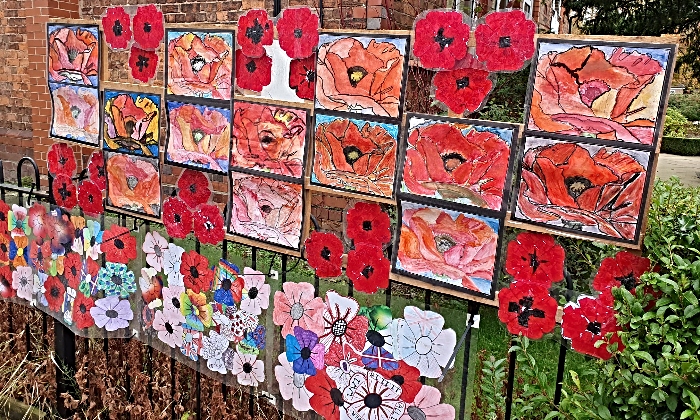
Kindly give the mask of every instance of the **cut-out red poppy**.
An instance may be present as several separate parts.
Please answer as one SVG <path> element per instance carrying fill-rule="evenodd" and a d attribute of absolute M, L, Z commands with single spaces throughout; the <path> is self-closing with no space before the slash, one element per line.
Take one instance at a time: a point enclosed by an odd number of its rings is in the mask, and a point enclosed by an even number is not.
<path fill-rule="evenodd" d="M 297 59 L 306 58 L 313 54 L 314 50 L 318 43 L 319 39 L 318 29 L 319 25 L 318 16 L 312 13 L 308 7 L 302 7 L 300 8 L 291 8 L 285 9 L 281 17 L 276 24 L 279 40 L 280 47 L 290 58 Z"/>
<path fill-rule="evenodd" d="M 70 176 L 59 174 L 53 179 L 52 186 L 52 194 L 56 205 L 68 210 L 74 208 L 78 201 L 76 188 Z"/>
<path fill-rule="evenodd" d="M 201 242 L 205 244 L 217 244 L 223 241 L 225 235 L 224 222 L 222 214 L 218 207 L 214 205 L 204 205 L 195 213 L 194 222 L 194 229 L 195 237 Z"/>
<path fill-rule="evenodd" d="M 485 22 L 477 26 L 475 31 L 476 45 L 476 54 L 480 61 L 484 61 L 489 71 L 516 71 L 521 69 L 527 60 L 531 59 L 535 50 L 534 38 L 536 31 L 536 23 L 528 18 L 520 9 L 508 11 L 489 13 L 485 18 Z"/>
<path fill-rule="evenodd" d="M 435 87 L 435 98 L 447 106 L 449 110 L 457 114 L 472 113 L 478 110 L 485 101 L 493 86 L 493 83 L 489 77 L 489 72 L 482 70 L 470 68 L 465 68 L 451 71 L 443 71 L 437 72 L 433 80 L 433 84 Z"/>
<path fill-rule="evenodd" d="M 158 65 L 158 54 L 154 51 L 145 50 L 135 45 L 132 45 L 129 58 L 129 66 L 131 70 L 131 76 L 135 79 L 145 83 L 152 79 L 155 75 Z"/>
<path fill-rule="evenodd" d="M 420 371 L 415 367 L 409 365 L 404 361 L 400 359 L 398 369 L 392 370 L 386 370 L 380 367 L 375 371 L 386 378 L 395 382 L 401 387 L 402 391 L 400 396 L 402 401 L 408 403 L 412 403 L 423 385 L 420 381 Z"/>
<path fill-rule="evenodd" d="M 555 299 L 550 296 L 547 288 L 539 284 L 525 281 L 516 281 L 507 288 L 501 289 L 498 296 L 499 304 L 498 317 L 504 323 L 511 334 L 520 334 L 531 339 L 538 339 L 553 330 L 556 323 L 555 319 L 558 305 Z"/>
<path fill-rule="evenodd" d="M 206 175 L 199 171 L 189 169 L 185 169 L 178 180 L 178 196 L 192 209 L 196 208 L 200 205 L 207 203 L 212 193 L 209 184 L 209 180 Z"/>
<path fill-rule="evenodd" d="M 375 293 L 379 288 L 384 289 L 388 287 L 389 283 L 390 261 L 384 257 L 383 251 L 380 246 L 369 244 L 356 245 L 356 248 L 348 253 L 348 258 L 346 274 L 353 283 L 354 288 L 359 291 L 367 293 Z"/>
<path fill-rule="evenodd" d="M 575 351 L 605 360 L 611 359 L 612 355 L 607 346 L 617 343 L 617 351 L 623 351 L 624 347 L 618 334 L 619 328 L 613 309 L 601 300 L 588 296 L 580 296 L 576 304 L 570 303 L 564 307 L 562 319 L 562 336 L 570 340 L 572 347 Z M 603 340 L 603 344 L 596 347 L 596 342 Z M 606 336 L 611 333 L 610 338 Z"/>
<path fill-rule="evenodd" d="M 565 252 L 562 246 L 558 245 L 551 235 L 539 233 L 524 232 L 517 235 L 516 239 L 508 243 L 505 270 L 516 280 L 523 280 L 539 283 L 549 288 L 553 282 L 561 281 L 564 277 L 564 271 Z"/>
<path fill-rule="evenodd" d="M 96 151 L 92 153 L 88 163 L 88 176 L 91 181 L 103 192 L 106 188 L 106 172 L 105 165 L 104 156 L 102 151 Z"/>
<path fill-rule="evenodd" d="M 245 56 L 241 50 L 236 50 L 236 83 L 239 88 L 260 92 L 266 86 L 270 84 L 271 80 L 272 59 L 266 55 L 259 58 L 252 58 Z"/>
<path fill-rule="evenodd" d="M 419 59 L 422 66 L 426 68 L 449 70 L 454 68 L 456 61 L 462 60 L 467 54 L 467 44 L 470 34 L 470 27 L 463 22 L 463 14 L 459 12 L 447 11 L 429 11 L 424 18 L 417 21 L 415 25 L 415 36 L 413 48 L 413 54 Z"/>
<path fill-rule="evenodd" d="M 78 202 L 84 213 L 89 216 L 95 216 L 104 213 L 102 192 L 98 186 L 93 182 L 89 180 L 83 180 L 78 188 Z"/>
<path fill-rule="evenodd" d="M 615 287 L 623 287 L 633 293 L 638 285 L 641 275 L 651 270 L 651 261 L 647 258 L 638 256 L 626 251 L 620 251 L 613 258 L 609 257 L 602 260 L 601 265 L 592 283 L 594 289 L 601 292 L 600 299 L 611 307 L 614 301 L 610 290 Z"/>
<path fill-rule="evenodd" d="M 105 230 L 103 234 L 103 241 L 101 245 L 101 249 L 106 260 L 110 262 L 117 263 L 127 264 L 137 257 L 136 248 L 136 239 L 131 234 L 128 228 L 113 224 L 109 230 Z"/>
<path fill-rule="evenodd" d="M 195 293 L 205 292 L 210 290 L 214 276 L 212 271 L 209 267 L 209 262 L 205 257 L 195 251 L 191 250 L 183 254 L 180 269 L 180 273 L 184 276 L 183 281 L 185 286 L 190 289 Z"/>
<path fill-rule="evenodd" d="M 120 7 L 112 7 L 108 8 L 106 13 L 102 18 L 102 25 L 104 29 L 105 39 L 108 45 L 113 49 L 126 49 L 131 41 L 132 37 L 131 24 L 131 19 L 129 14 L 125 11 L 123 7 L 119 6 Z"/>
<path fill-rule="evenodd" d="M 240 50 L 245 56 L 253 58 L 261 57 L 266 54 L 264 47 L 266 45 L 271 45 L 273 41 L 274 29 L 273 24 L 265 10 L 258 9 L 254 9 L 247 12 L 246 14 L 239 17 L 238 25 L 237 38 L 238 44 L 241 48 Z M 238 54 L 236 59 L 238 62 Z"/>
<path fill-rule="evenodd" d="M 347 224 L 346 233 L 347 237 L 353 240 L 355 244 L 371 244 L 380 245 L 387 243 L 391 240 L 390 220 L 388 214 L 384 212 L 379 204 L 373 203 L 357 202 L 347 213 Z"/>
<path fill-rule="evenodd" d="M 133 34 L 135 42 L 143 49 L 157 49 L 164 36 L 163 14 L 155 5 L 149 4 L 138 8 L 133 20 Z"/>
<path fill-rule="evenodd" d="M 316 375 L 308 377 L 305 384 L 307 390 L 312 394 L 309 403 L 312 409 L 326 420 L 340 420 L 342 411 L 345 404 L 343 397 L 343 391 L 339 389 L 334 380 L 330 378 L 324 369 L 317 371 Z"/>
<path fill-rule="evenodd" d="M 193 230 L 193 215 L 186 204 L 182 199 L 175 197 L 169 197 L 164 201 L 162 210 L 163 210 L 162 218 L 168 235 L 174 238 L 184 238 Z"/>
<path fill-rule="evenodd" d="M 73 321 L 75 322 L 75 326 L 79 329 L 84 329 L 94 326 L 94 320 L 90 313 L 90 309 L 95 306 L 94 301 L 91 297 L 87 297 L 81 293 L 77 293 L 76 297 L 73 303 Z"/>
<path fill-rule="evenodd" d="M 63 175 L 72 176 L 75 172 L 77 166 L 73 150 L 70 146 L 64 143 L 53 143 L 49 149 L 47 156 L 49 173 L 54 176 L 61 174 Z"/>
<path fill-rule="evenodd" d="M 316 60 L 316 54 L 303 59 L 294 59 L 290 61 L 289 83 L 289 87 L 294 90 L 297 96 L 302 99 L 313 100 L 315 92 L 316 74 L 315 70 Z"/>
<path fill-rule="evenodd" d="M 343 245 L 340 239 L 334 233 L 326 233 L 314 231 L 305 242 L 305 251 L 309 266 L 315 269 L 317 277 L 338 277 L 342 272 L 341 268 L 343 251 Z"/>
<path fill-rule="evenodd" d="M 61 312 L 63 302 L 64 302 L 65 287 L 59 278 L 55 276 L 49 276 L 45 282 L 43 286 L 45 290 L 44 295 L 49 309 L 56 312 Z"/>
<path fill-rule="evenodd" d="M 67 282 L 68 286 L 74 289 L 78 289 L 81 278 L 82 263 L 82 259 L 80 255 L 75 252 L 71 252 L 66 255 L 63 262 L 64 266 L 63 274 Z"/>

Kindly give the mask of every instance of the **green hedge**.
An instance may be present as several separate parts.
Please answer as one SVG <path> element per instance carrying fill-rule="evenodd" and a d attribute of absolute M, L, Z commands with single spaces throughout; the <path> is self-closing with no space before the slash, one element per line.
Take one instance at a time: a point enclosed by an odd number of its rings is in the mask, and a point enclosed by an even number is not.
<path fill-rule="evenodd" d="M 666 153 L 685 156 L 700 156 L 700 138 L 684 138 L 668 137 L 664 136 L 662 139 L 661 150 L 662 153 Z"/>

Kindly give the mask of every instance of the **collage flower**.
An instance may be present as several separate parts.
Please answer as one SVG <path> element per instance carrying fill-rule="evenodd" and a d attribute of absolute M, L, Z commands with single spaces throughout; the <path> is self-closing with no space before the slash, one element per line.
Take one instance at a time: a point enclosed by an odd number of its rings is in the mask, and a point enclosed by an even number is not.
<path fill-rule="evenodd" d="M 90 180 L 84 180 L 78 185 L 77 194 L 78 203 L 85 214 L 92 217 L 104 213 L 104 209 L 102 191 L 95 183 Z"/>
<path fill-rule="evenodd" d="M 75 289 L 77 289 L 81 278 L 83 263 L 82 259 L 79 254 L 74 252 L 66 254 L 64 261 L 64 270 L 63 274 L 67 282 L 67 285 Z"/>
<path fill-rule="evenodd" d="M 292 364 L 288 361 L 285 353 L 281 353 L 278 358 L 279 363 L 274 369 L 275 377 L 279 385 L 280 394 L 284 400 L 292 400 L 292 406 L 298 411 L 304 412 L 312 409 L 309 401 L 313 394 L 306 388 L 306 381 L 310 375 L 296 373 L 293 369 Z"/>
<path fill-rule="evenodd" d="M 276 291 L 274 296 L 273 313 L 273 323 L 282 327 L 281 332 L 283 337 L 293 333 L 295 327 L 300 327 L 306 330 L 319 334 L 323 333 L 323 314 L 325 307 L 322 298 L 314 296 L 314 285 L 304 282 L 297 283 L 291 282 L 285 282 L 282 286 L 282 291 Z"/>
<path fill-rule="evenodd" d="M 367 293 L 375 293 L 379 288 L 383 289 L 387 288 L 389 284 L 390 262 L 384 255 L 383 249 L 379 246 L 371 244 L 357 244 L 354 249 L 348 253 L 348 260 L 346 274 L 351 281 L 355 289 Z"/>
<path fill-rule="evenodd" d="M 289 85 L 290 89 L 294 90 L 296 94 L 300 99 L 313 100 L 315 95 L 316 77 L 315 65 L 316 63 L 316 55 L 311 55 L 310 57 L 302 59 L 294 59 L 290 61 L 289 80 Z"/>
<path fill-rule="evenodd" d="M 29 255 L 29 241 L 27 236 L 19 236 L 12 239 L 10 243 L 8 256 L 11 261 L 13 267 L 26 266 L 30 260 Z"/>
<path fill-rule="evenodd" d="M 263 56 L 265 52 L 264 46 L 271 45 L 273 41 L 274 29 L 273 22 L 270 20 L 266 11 L 261 9 L 252 9 L 245 14 L 240 16 L 238 22 L 237 41 L 241 49 L 239 51 L 247 57 L 255 58 Z M 238 61 L 238 56 L 235 60 Z"/>
<path fill-rule="evenodd" d="M 103 240 L 101 244 L 101 249 L 104 254 L 107 261 L 117 263 L 127 264 L 137 257 L 136 248 L 136 238 L 133 236 L 128 228 L 113 224 L 108 230 L 103 231 Z"/>
<path fill-rule="evenodd" d="M 164 262 L 164 253 L 169 245 L 168 241 L 159 233 L 156 231 L 151 232 L 147 232 L 141 249 L 146 255 L 146 260 L 147 264 L 158 272 L 163 270 Z"/>
<path fill-rule="evenodd" d="M 529 281 L 515 281 L 507 288 L 502 289 L 499 293 L 499 319 L 505 324 L 511 334 L 521 334 L 530 339 L 539 339 L 545 334 L 550 333 L 554 328 L 556 323 L 557 301 L 549 295 L 548 286 Z"/>
<path fill-rule="evenodd" d="M 106 174 L 104 156 L 103 152 L 100 150 L 92 153 L 88 162 L 88 176 L 91 181 L 103 192 L 106 188 Z"/>
<path fill-rule="evenodd" d="M 236 83 L 239 88 L 259 92 L 266 86 L 271 84 L 272 60 L 268 55 L 263 55 L 258 58 L 253 58 L 245 56 L 241 50 L 237 50 L 235 63 L 236 69 Z M 239 31 L 239 35 L 242 33 Z"/>
<path fill-rule="evenodd" d="M 108 8 L 105 15 L 102 18 L 102 25 L 104 29 L 105 40 L 111 49 L 126 49 L 131 41 L 132 36 L 131 27 L 131 19 L 129 14 L 125 11 L 123 7 L 118 6 Z"/>
<path fill-rule="evenodd" d="M 611 292 L 612 288 L 619 287 L 623 287 L 632 293 L 639 284 L 639 279 L 643 273 L 650 271 L 651 267 L 651 261 L 647 258 L 638 256 L 626 251 L 620 251 L 614 257 L 610 257 L 603 259 L 592 284 L 593 288 L 602 293 L 599 298 L 613 307 L 613 298 Z"/>
<path fill-rule="evenodd" d="M 341 267 L 343 251 L 344 251 L 342 241 L 333 233 L 328 233 L 313 231 L 305 242 L 305 250 L 306 256 L 309 266 L 314 268 L 318 277 L 337 277 L 343 272 Z"/>
<path fill-rule="evenodd" d="M 47 303 L 46 305 L 51 311 L 60 312 L 64 301 L 65 287 L 58 277 L 54 276 L 49 276 L 43 284 L 44 296 Z M 0 294 L 2 294 L 5 290 L 4 286 L 6 274 L 9 275 L 9 267 L 0 267 Z M 5 272 L 5 268 L 8 268 L 8 273 Z M 11 287 L 8 288 L 12 291 Z M 4 297 L 10 297 L 8 296 L 3 296 Z"/>
<path fill-rule="evenodd" d="M 94 320 L 97 327 L 102 328 L 109 332 L 124 328 L 128 328 L 130 322 L 133 318 L 133 313 L 130 304 L 128 300 L 120 300 L 118 296 L 114 295 L 101 299 L 95 300 L 95 306 L 90 309 L 90 313 Z"/>
<path fill-rule="evenodd" d="M 224 240 L 225 234 L 224 219 L 221 210 L 215 205 L 202 205 L 200 209 L 194 214 L 194 230 L 195 236 L 201 243 L 214 245 L 218 244 Z"/>
<path fill-rule="evenodd" d="M 420 371 L 415 367 L 409 365 L 403 361 L 399 361 L 397 369 L 390 370 L 379 368 L 375 371 L 388 379 L 393 381 L 401 387 L 401 392 L 400 396 L 401 400 L 407 403 L 413 403 L 419 393 L 422 389 L 423 385 L 420 380 Z"/>
<path fill-rule="evenodd" d="M 229 340 L 215 331 L 211 330 L 208 336 L 204 336 L 202 340 L 202 346 L 200 354 L 207 362 L 207 366 L 210 370 L 218 372 L 222 374 L 226 374 L 227 370 L 223 361 L 223 354 L 225 350 L 229 348 Z"/>
<path fill-rule="evenodd" d="M 174 319 L 179 321 L 177 315 L 173 316 L 172 315 L 171 311 L 163 310 L 156 310 L 153 322 L 153 328 L 157 333 L 158 338 L 163 342 L 172 348 L 177 348 L 182 346 L 183 336 L 183 328 L 180 324 L 180 322 L 175 322 Z"/>
<path fill-rule="evenodd" d="M 49 222 L 47 214 L 46 207 L 36 201 L 28 210 L 28 224 L 31 229 L 34 236 L 38 238 L 43 238 L 48 232 L 47 222 Z M 8 207 L 3 216 L 5 227 L 5 229 L 0 229 L 1 232 L 7 232 L 7 211 Z"/>
<path fill-rule="evenodd" d="M 254 315 L 260 315 L 263 309 L 267 309 L 269 305 L 271 286 L 265 282 L 265 275 L 261 272 L 245 266 L 243 271 L 244 287 L 242 293 L 242 299 L 240 305 L 240 309 L 248 312 Z"/>
<path fill-rule="evenodd" d="M 437 72 L 433 80 L 433 84 L 435 88 L 435 99 L 443 103 L 452 112 L 458 114 L 469 114 L 478 110 L 484 103 L 493 86 L 493 82 L 489 73 L 483 70 L 470 68 Z"/>
<path fill-rule="evenodd" d="M 164 36 L 163 15 L 161 11 L 152 3 L 147 5 L 138 7 L 137 11 L 133 19 L 133 32 L 134 40 L 141 48 L 148 49 L 154 49 L 158 48 Z"/>
<path fill-rule="evenodd" d="M 622 343 L 618 333 L 620 329 L 613 309 L 600 299 L 596 299 L 590 296 L 580 295 L 576 303 L 569 303 L 564 307 L 562 319 L 562 336 L 570 340 L 572 349 L 580 353 L 606 360 L 612 358 L 612 354 L 607 347 L 616 344 L 618 352 L 622 352 L 625 347 Z"/>
<path fill-rule="evenodd" d="M 371 244 L 381 245 L 390 242 L 391 238 L 390 220 L 388 214 L 384 212 L 379 204 L 374 203 L 358 202 L 347 212 L 346 221 L 347 226 L 346 231 L 347 237 L 351 239 L 356 243 Z"/>
<path fill-rule="evenodd" d="M 73 150 L 68 144 L 58 142 L 51 145 L 47 154 L 48 169 L 51 176 L 64 175 L 70 177 L 72 177 L 75 173 L 77 166 Z"/>
<path fill-rule="evenodd" d="M 319 341 L 318 335 L 311 331 L 306 330 L 298 326 L 294 327 L 294 334 L 287 335 L 285 339 L 285 344 L 287 360 L 292 364 L 294 372 L 314 376 L 318 370 L 325 368 L 324 361 L 325 347 Z"/>
<path fill-rule="evenodd" d="M 178 197 L 168 197 L 164 202 L 162 208 L 163 212 L 162 217 L 167 233 L 170 237 L 182 239 L 186 237 L 193 229 L 193 214 L 184 201 Z"/>
<path fill-rule="evenodd" d="M 437 11 L 431 11 L 415 23 L 415 38 L 413 48 L 413 53 L 420 61 L 422 67 L 443 70 L 449 70 L 454 68 L 456 62 L 465 58 L 467 54 L 467 45 L 470 34 L 470 27 L 463 22 L 463 14 L 459 12 Z"/>
<path fill-rule="evenodd" d="M 136 286 L 134 273 L 124 264 L 118 263 L 106 262 L 104 267 L 100 269 L 97 278 L 97 288 L 105 292 L 105 296 L 112 296 L 116 295 L 126 299 L 136 291 Z"/>
<path fill-rule="evenodd" d="M 194 330 L 190 328 L 185 324 L 183 328 L 182 342 L 182 346 L 180 348 L 181 353 L 188 358 L 193 361 L 197 361 L 199 358 L 199 354 L 202 347 L 202 333 L 198 331 Z"/>
<path fill-rule="evenodd" d="M 24 299 L 31 302 L 34 290 L 33 283 L 33 276 L 32 269 L 27 266 L 22 267 L 17 267 L 12 273 L 12 287 L 16 292 L 17 297 Z"/>
<path fill-rule="evenodd" d="M 9 234 L 4 233 L 0 233 L 0 263 L 9 263 L 9 259 L 10 245 L 12 240 Z M 38 252 L 42 244 L 41 242 L 35 238 L 32 242 L 30 248 L 30 257 L 32 259 L 32 263 L 37 269 L 41 269 L 43 266 L 43 259 L 40 252 L 38 253 L 39 259 L 37 260 L 33 257 L 37 256 L 36 252 L 32 258 L 32 251 Z M 50 255 L 50 244 L 46 241 L 46 245 L 48 249 L 48 255 Z"/>
<path fill-rule="evenodd" d="M 240 269 L 235 265 L 221 258 L 216 268 L 214 278 L 214 301 L 221 304 L 229 306 L 234 306 L 241 301 L 244 284 L 244 280 L 240 275 Z"/>
<path fill-rule="evenodd" d="M 325 356 L 326 364 L 333 365 L 343 359 L 348 353 L 356 354 L 364 347 L 368 326 L 367 318 L 358 314 L 359 310 L 359 305 L 357 301 L 351 298 L 342 296 L 330 289 L 326 294 L 326 309 L 323 316 L 323 332 L 319 337 L 327 351 Z M 355 362 L 360 364 L 359 360 Z"/>
<path fill-rule="evenodd" d="M 62 174 L 59 174 L 54 177 L 52 184 L 52 195 L 56 205 L 68 210 L 72 209 L 78 204 L 77 190 L 70 176 Z"/>
<path fill-rule="evenodd" d="M 185 323 L 186 321 L 184 316 L 181 311 L 183 304 L 181 301 L 182 295 L 186 293 L 185 288 L 181 286 L 168 286 L 162 288 L 163 309 L 164 313 L 167 313 L 170 321 L 175 324 L 180 323 Z"/>
<path fill-rule="evenodd" d="M 95 325 L 95 322 L 90 312 L 95 304 L 94 300 L 92 298 L 81 293 L 78 293 L 73 301 L 72 310 L 73 310 L 72 317 L 73 321 L 78 329 L 84 329 L 89 328 Z"/>
<path fill-rule="evenodd" d="M 31 234 L 31 230 L 29 223 L 28 213 L 26 208 L 13 204 L 11 209 L 8 213 L 7 224 L 8 222 L 8 228 L 12 237 L 13 238 L 21 236 L 27 236 Z"/>
<path fill-rule="evenodd" d="M 245 386 L 256 386 L 265 380 L 265 375 L 264 364 L 262 360 L 257 360 L 256 355 L 242 354 L 236 351 L 231 362 L 230 367 L 227 366 L 231 373 L 236 376 L 239 384 Z"/>
<path fill-rule="evenodd" d="M 314 50 L 318 43 L 319 39 L 318 29 L 319 27 L 319 21 L 318 16 L 312 13 L 310 8 L 306 7 L 301 7 L 297 8 L 288 8 L 283 11 L 282 17 L 277 20 L 276 27 L 279 37 L 280 48 L 292 59 L 300 59 L 308 57 L 313 54 Z"/>
<path fill-rule="evenodd" d="M 131 76 L 135 79 L 140 81 L 146 83 L 154 77 L 158 67 L 159 55 L 154 51 L 143 49 L 135 44 L 131 46 L 128 64 L 131 71 Z"/>
<path fill-rule="evenodd" d="M 362 418 L 382 420 L 392 420 L 396 414 L 404 412 L 406 403 L 400 399 L 401 389 L 398 384 L 385 378 L 376 372 L 370 371 L 366 372 L 358 372 L 349 380 L 357 386 L 352 387 L 346 387 L 343 391 L 343 397 L 346 404 L 345 406 L 350 418 Z"/>
<path fill-rule="evenodd" d="M 141 268 L 141 275 L 139 279 L 139 284 L 142 298 L 147 305 L 154 308 L 162 306 L 162 294 L 163 282 L 157 270 L 151 267 Z"/>
<path fill-rule="evenodd" d="M 496 12 L 487 14 L 483 22 L 477 26 L 475 31 L 476 45 L 476 54 L 479 60 L 485 62 L 488 71 L 518 71 L 524 66 L 525 62 L 531 59 L 535 51 L 535 45 L 534 38 L 537 31 L 535 22 L 527 17 L 523 11 L 515 9 L 508 11 Z"/>
<path fill-rule="evenodd" d="M 326 420 L 339 420 L 347 418 L 345 403 L 343 396 L 343 391 L 339 389 L 335 381 L 329 377 L 325 370 L 319 370 L 317 374 L 307 379 L 305 383 L 307 389 L 312 395 L 309 402 L 312 409 Z"/>
<path fill-rule="evenodd" d="M 204 331 L 205 327 L 210 327 L 212 324 L 212 320 L 213 310 L 211 305 L 207 303 L 207 299 L 204 293 L 197 293 L 192 290 L 188 290 L 180 295 L 180 312 L 185 318 L 187 324 L 192 328 L 198 331 Z"/>
<path fill-rule="evenodd" d="M 94 261 L 102 254 L 101 245 L 103 238 L 103 233 L 101 225 L 98 221 L 90 220 L 86 220 L 86 226 L 83 230 L 83 242 L 85 254 L 86 257 Z"/>
<path fill-rule="evenodd" d="M 184 285 L 189 289 L 196 293 L 205 292 L 210 290 L 213 282 L 213 272 L 209 267 L 209 262 L 207 258 L 193 250 L 192 250 L 182 254 L 182 258 L 180 266 L 180 272 L 183 276 Z"/>
<path fill-rule="evenodd" d="M 203 172 L 190 169 L 185 169 L 182 173 L 177 182 L 178 192 L 178 197 L 183 200 L 190 209 L 194 209 L 203 204 L 207 203 L 212 193 L 209 180 Z"/>
<path fill-rule="evenodd" d="M 565 252 L 563 247 L 557 244 L 551 235 L 531 232 L 522 232 L 512 241 L 508 243 L 505 270 L 517 281 L 528 281 L 542 284 L 548 288 L 552 283 L 561 281 L 564 277 L 564 270 Z"/>

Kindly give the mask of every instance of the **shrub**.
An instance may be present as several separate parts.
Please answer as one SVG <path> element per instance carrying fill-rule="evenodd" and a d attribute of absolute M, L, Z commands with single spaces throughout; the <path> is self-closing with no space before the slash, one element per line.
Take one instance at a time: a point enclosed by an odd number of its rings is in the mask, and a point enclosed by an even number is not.
<path fill-rule="evenodd" d="M 669 107 L 666 114 L 666 119 L 664 125 L 663 135 L 673 137 L 685 137 L 689 123 L 688 119 L 679 111 L 675 108 Z"/>
<path fill-rule="evenodd" d="M 666 153 L 684 156 L 700 156 L 700 139 L 696 138 L 663 137 L 661 145 L 661 152 Z"/>
<path fill-rule="evenodd" d="M 678 110 L 690 121 L 700 121 L 700 94 L 687 94 L 685 95 L 670 95 L 669 100 L 669 107 L 672 107 Z"/>

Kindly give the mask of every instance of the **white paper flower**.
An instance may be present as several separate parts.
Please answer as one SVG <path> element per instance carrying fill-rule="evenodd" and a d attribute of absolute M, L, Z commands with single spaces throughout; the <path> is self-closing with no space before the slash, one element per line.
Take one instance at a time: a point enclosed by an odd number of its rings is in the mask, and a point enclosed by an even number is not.
<path fill-rule="evenodd" d="M 270 285 L 265 283 L 265 275 L 261 272 L 245 266 L 243 275 L 244 281 L 244 286 L 240 308 L 254 315 L 259 315 L 262 313 L 262 309 L 266 309 L 269 307 L 270 295 L 271 290 Z"/>
<path fill-rule="evenodd" d="M 34 289 L 33 273 L 31 268 L 27 266 L 19 266 L 12 274 L 12 288 L 17 291 L 17 296 L 31 302 Z"/>
<path fill-rule="evenodd" d="M 308 400 L 314 395 L 305 387 L 305 382 L 309 375 L 296 373 L 294 372 L 291 364 L 287 359 L 285 353 L 281 353 L 278 358 L 280 365 L 275 366 L 274 372 L 279 385 L 280 393 L 284 400 L 292 400 L 293 407 L 298 411 L 307 411 L 312 410 Z"/>
<path fill-rule="evenodd" d="M 256 360 L 256 356 L 251 354 L 243 354 L 239 352 L 235 352 L 231 364 L 231 373 L 237 376 L 238 384 L 246 386 L 256 386 L 265 379 L 264 363 L 260 360 Z"/>
<path fill-rule="evenodd" d="M 120 300 L 116 294 L 105 298 L 96 300 L 95 306 L 90 309 L 90 313 L 95 321 L 95 324 L 100 328 L 105 328 L 106 331 L 115 331 L 122 328 L 127 328 L 130 322 L 133 318 L 133 313 L 128 299 Z"/>
<path fill-rule="evenodd" d="M 171 242 L 163 252 L 163 260 L 162 265 L 164 274 L 167 276 L 168 286 L 184 286 L 184 277 L 180 270 L 182 255 L 185 251 L 184 248 L 178 246 L 172 243 Z"/>
<path fill-rule="evenodd" d="M 430 378 L 438 378 L 442 372 L 441 368 L 447 364 L 456 344 L 456 333 L 451 329 L 443 330 L 444 318 L 435 312 L 421 310 L 413 306 L 407 306 L 404 310 L 404 319 L 394 320 L 392 324 L 394 340 L 394 356 L 398 359 L 403 360 L 408 364 L 419 369 L 421 375 Z"/>
<path fill-rule="evenodd" d="M 154 330 L 158 331 L 157 335 L 160 340 L 167 344 L 172 348 L 174 348 L 182 346 L 183 334 L 183 328 L 177 320 L 182 316 L 179 312 L 175 313 L 171 310 L 166 310 L 162 311 L 155 311 L 153 326 Z"/>
<path fill-rule="evenodd" d="M 371 420 L 397 420 L 404 412 L 406 404 L 399 399 L 403 389 L 399 384 L 382 376 L 378 373 L 371 371 L 363 371 L 352 376 L 347 387 L 343 391 L 344 407 L 347 411 L 350 418 Z"/>
<path fill-rule="evenodd" d="M 181 296 L 185 291 L 184 286 L 171 286 L 162 288 L 163 304 L 163 310 L 168 311 L 170 319 L 173 323 L 185 323 L 186 321 L 184 316 L 181 312 L 181 308 L 182 304 L 180 300 Z"/>
<path fill-rule="evenodd" d="M 223 361 L 223 354 L 226 349 L 229 348 L 229 340 L 225 337 L 215 331 L 210 331 L 209 336 L 204 336 L 202 342 L 202 347 L 200 354 L 203 358 L 207 360 L 207 366 L 210 370 L 218 372 L 222 374 L 226 374 L 226 368 Z"/>
<path fill-rule="evenodd" d="M 143 252 L 146 253 L 146 262 L 158 272 L 163 270 L 164 258 L 164 253 L 169 249 L 169 242 L 157 232 L 148 232 L 145 236 L 142 248 Z"/>

